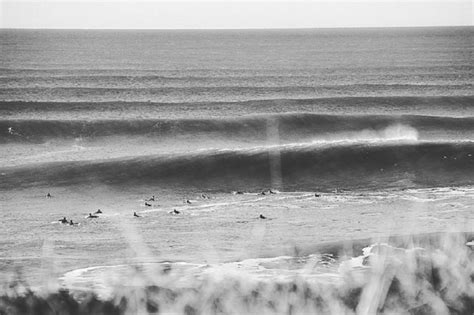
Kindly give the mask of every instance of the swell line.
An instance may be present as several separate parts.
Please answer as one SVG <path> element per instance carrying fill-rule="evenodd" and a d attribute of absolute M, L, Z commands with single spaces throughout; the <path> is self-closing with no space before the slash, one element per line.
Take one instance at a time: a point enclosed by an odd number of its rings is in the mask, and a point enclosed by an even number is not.
<path fill-rule="evenodd" d="M 272 186 L 280 181 L 285 190 L 311 191 L 316 189 L 388 187 L 415 187 L 457 185 L 474 185 L 474 142 L 438 143 L 389 142 L 387 143 L 349 143 L 333 146 L 307 145 L 254 149 L 209 151 L 176 155 L 157 155 L 109 160 L 48 163 L 44 164 L 3 169 L 1 175 L 0 189 L 8 189 L 15 187 L 45 185 L 60 186 L 64 185 L 100 183 L 110 185 L 147 185 L 151 184 L 168 187 L 187 186 L 213 190 L 217 189 L 226 190 L 259 189 Z"/>
<path fill-rule="evenodd" d="M 229 118 L 187 119 L 133 119 L 111 120 L 40 120 L 36 119 L 10 120 L 6 119 L 0 120 L 0 143 L 17 142 L 44 142 L 50 139 L 59 138 L 63 139 L 72 138 L 97 138 L 111 136 L 143 136 L 159 138 L 180 135 L 218 137 L 226 138 L 257 139 L 264 140 L 267 136 L 269 126 L 277 132 L 280 140 L 285 141 L 293 141 L 297 139 L 304 141 L 314 139 L 335 141 L 349 139 L 361 139 L 408 138 L 416 139 L 421 135 L 437 132 L 448 132 L 474 136 L 474 117 L 465 117 L 461 118 L 414 115 L 324 115 L 307 113 L 295 114 L 268 114 Z"/>

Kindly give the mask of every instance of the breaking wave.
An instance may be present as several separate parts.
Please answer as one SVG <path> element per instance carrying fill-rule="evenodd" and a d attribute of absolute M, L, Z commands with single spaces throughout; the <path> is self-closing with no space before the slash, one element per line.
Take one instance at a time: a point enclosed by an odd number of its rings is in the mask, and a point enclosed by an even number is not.
<path fill-rule="evenodd" d="M 474 134 L 474 117 L 466 117 L 462 118 L 404 115 L 399 116 L 377 115 L 344 116 L 336 115 L 299 114 L 245 116 L 237 118 L 188 119 L 110 120 L 37 120 L 32 119 L 24 120 L 0 120 L 0 143 L 13 142 L 42 142 L 56 138 L 97 138 L 111 136 L 131 136 L 168 137 L 180 135 L 203 136 L 226 138 L 236 138 L 258 140 L 265 140 L 268 136 L 268 131 L 270 127 L 280 141 L 305 141 L 317 139 L 337 140 L 347 138 L 356 139 L 377 138 L 391 139 L 408 138 L 413 139 L 418 138 L 418 133 L 422 134 L 432 131 L 461 132 Z"/>
<path fill-rule="evenodd" d="M 186 186 L 225 190 L 257 189 L 272 186 L 276 188 L 288 190 L 304 190 L 344 188 L 359 188 L 467 185 L 473 184 L 474 172 L 474 143 L 469 141 L 438 143 L 412 141 L 356 142 L 333 143 L 329 145 L 305 143 L 265 147 L 258 147 L 236 150 L 213 150 L 177 155 L 160 155 L 93 161 L 58 162 L 36 165 L 3 169 L 0 187 L 6 189 L 13 187 L 39 185 L 64 185 L 95 182 L 112 185 L 151 184 L 170 186 Z M 396 128 L 388 131 L 389 136 L 398 136 L 401 131 Z M 413 136 L 408 128 L 408 137 Z"/>

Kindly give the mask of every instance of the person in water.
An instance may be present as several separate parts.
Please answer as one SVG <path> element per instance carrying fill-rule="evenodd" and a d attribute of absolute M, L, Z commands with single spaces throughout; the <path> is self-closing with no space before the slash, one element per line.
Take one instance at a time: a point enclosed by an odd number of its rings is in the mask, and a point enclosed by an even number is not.
<path fill-rule="evenodd" d="M 69 225 L 73 226 L 71 225 L 77 225 L 77 223 L 74 223 L 72 219 L 69 221 Z"/>
<path fill-rule="evenodd" d="M 61 219 L 58 221 L 64 224 L 68 223 L 68 219 L 67 221 L 66 217 L 63 217 L 63 219 Z"/>
<path fill-rule="evenodd" d="M 135 211 L 133 215 L 135 216 L 133 217 L 140 217 Z"/>
<path fill-rule="evenodd" d="M 260 214 L 259 218 L 262 219 L 266 219 L 266 217 L 264 215 Z"/>
<path fill-rule="evenodd" d="M 180 214 L 180 211 L 176 210 L 177 209 L 173 209 L 173 214 Z"/>
<path fill-rule="evenodd" d="M 46 197 L 48 198 L 52 198 L 52 195 L 48 192 Z"/>
<path fill-rule="evenodd" d="M 99 208 L 95 213 L 96 214 L 102 214 L 102 212 Z"/>
<path fill-rule="evenodd" d="M 87 218 L 98 218 L 98 216 L 94 215 L 91 213 L 90 212 Z"/>
<path fill-rule="evenodd" d="M 151 207 L 152 205 L 146 202 L 145 201 L 145 206 Z"/>

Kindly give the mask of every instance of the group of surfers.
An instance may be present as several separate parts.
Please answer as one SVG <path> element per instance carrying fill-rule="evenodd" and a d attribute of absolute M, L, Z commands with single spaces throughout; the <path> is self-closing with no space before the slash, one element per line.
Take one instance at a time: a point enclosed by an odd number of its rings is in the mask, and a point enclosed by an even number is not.
<path fill-rule="evenodd" d="M 93 213 L 89 213 L 87 217 L 86 218 L 88 219 L 92 219 L 100 217 L 98 215 L 104 213 L 99 209 Z M 67 224 L 72 226 L 74 225 L 78 225 L 78 223 L 74 223 L 72 219 L 68 220 L 66 219 L 68 218 L 64 217 L 58 221 L 63 224 Z M 155 201 L 155 197 L 153 194 L 153 196 L 145 201 L 145 206 L 153 206 L 147 201 Z M 269 191 L 264 191 L 261 193 L 262 195 L 271 194 L 277 193 L 271 190 L 267 190 Z M 203 194 L 202 193 L 201 198 L 205 199 L 209 199 L 211 198 L 207 195 Z M 169 213 L 174 214 L 180 214 L 180 211 L 173 209 L 174 210 Z M 259 218 L 262 219 L 268 219 L 262 214 L 260 214 Z M 134 217 L 142 217 L 135 212 L 133 214 Z M 48 198 L 52 198 L 52 196 L 49 192 L 46 196 Z M 189 199 L 185 201 L 187 204 L 191 204 L 191 201 Z M 237 194 L 242 194 L 244 193 L 239 191 Z M 317 198 L 320 195 L 316 195 Z"/>

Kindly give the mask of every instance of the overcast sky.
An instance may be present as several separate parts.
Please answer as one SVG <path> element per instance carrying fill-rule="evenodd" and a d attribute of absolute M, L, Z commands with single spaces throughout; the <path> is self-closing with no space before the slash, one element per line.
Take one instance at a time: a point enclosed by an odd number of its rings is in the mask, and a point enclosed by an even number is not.
<path fill-rule="evenodd" d="M 171 1 L 151 0 L 136 1 L 132 0 L 103 1 L 99 0 L 0 0 L 0 28 L 53 28 L 108 29 L 112 28 L 129 29 L 174 29 L 287 28 L 348 27 L 424 26 L 465 25 L 473 25 L 473 5 L 471 0 L 397 0 L 365 0 L 325 1 L 321 0 L 279 1 L 262 0 L 258 1 L 230 0 L 210 1 L 190 0 L 186 1 L 178 0 Z"/>

